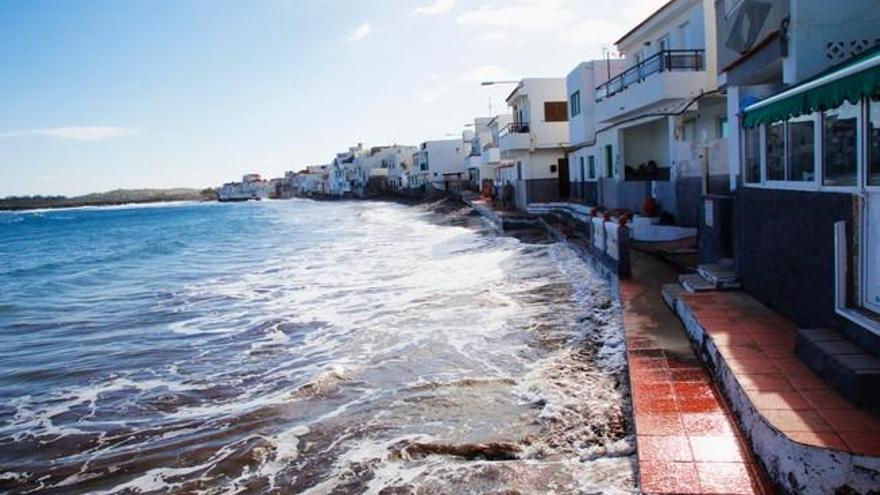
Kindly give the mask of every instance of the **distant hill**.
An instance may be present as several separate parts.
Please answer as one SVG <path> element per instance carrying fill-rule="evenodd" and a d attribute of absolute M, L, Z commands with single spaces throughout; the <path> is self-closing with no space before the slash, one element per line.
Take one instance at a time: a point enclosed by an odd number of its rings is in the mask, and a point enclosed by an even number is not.
<path fill-rule="evenodd" d="M 173 188 L 171 189 L 120 189 L 74 197 L 54 196 L 17 196 L 0 199 L 0 210 L 15 210 L 88 206 L 101 206 L 137 203 L 146 203 L 176 201 L 212 201 L 217 199 L 216 190 L 209 188 L 200 190 L 187 188 Z"/>

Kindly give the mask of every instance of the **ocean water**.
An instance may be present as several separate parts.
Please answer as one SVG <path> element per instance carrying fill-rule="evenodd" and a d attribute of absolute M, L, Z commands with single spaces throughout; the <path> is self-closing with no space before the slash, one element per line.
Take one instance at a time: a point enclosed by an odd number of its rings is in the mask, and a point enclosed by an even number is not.
<path fill-rule="evenodd" d="M 606 287 L 565 244 L 499 235 L 464 209 L 368 202 L 320 202 L 294 200 L 230 204 L 192 204 L 0 213 L 0 493 L 309 493 L 313 494 L 634 493 L 634 463 L 618 309 Z"/>

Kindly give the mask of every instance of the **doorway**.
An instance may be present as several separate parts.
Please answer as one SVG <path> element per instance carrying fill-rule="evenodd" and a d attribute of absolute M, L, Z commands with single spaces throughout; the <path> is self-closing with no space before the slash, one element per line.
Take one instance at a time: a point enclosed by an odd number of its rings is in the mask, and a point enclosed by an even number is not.
<path fill-rule="evenodd" d="M 558 173 L 559 195 L 560 199 L 567 201 L 569 199 L 570 189 L 569 166 L 568 158 L 560 158 L 558 161 Z"/>

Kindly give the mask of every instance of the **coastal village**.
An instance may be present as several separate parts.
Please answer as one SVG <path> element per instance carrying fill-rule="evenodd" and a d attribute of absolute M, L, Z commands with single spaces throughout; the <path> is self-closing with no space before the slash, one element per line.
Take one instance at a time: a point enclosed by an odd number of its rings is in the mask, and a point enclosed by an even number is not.
<path fill-rule="evenodd" d="M 254 173 L 219 188 L 220 201 L 274 198 L 361 198 L 385 194 L 417 197 L 433 190 L 459 197 L 504 229 L 523 223 L 543 223 L 574 240 L 617 287 L 622 310 L 633 403 L 640 486 L 645 493 L 880 493 L 880 132 L 880 9 L 874 0 L 671 0 L 615 42 L 619 57 L 584 61 L 560 77 L 484 82 L 511 85 L 505 114 L 475 117 L 459 138 L 427 141 L 414 145 L 349 146 L 329 160 L 267 181 Z"/>

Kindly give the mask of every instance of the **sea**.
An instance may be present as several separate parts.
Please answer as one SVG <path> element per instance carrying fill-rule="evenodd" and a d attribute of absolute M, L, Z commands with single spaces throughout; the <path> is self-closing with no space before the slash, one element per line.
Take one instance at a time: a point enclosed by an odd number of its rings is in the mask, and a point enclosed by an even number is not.
<path fill-rule="evenodd" d="M 204 494 L 260 493 L 347 494 L 626 494 L 636 492 L 634 451 L 619 309 L 606 281 L 588 267 L 576 250 L 536 232 L 500 233 L 465 206 L 447 201 L 415 205 L 373 201 L 320 202 L 296 199 L 240 203 L 181 203 L 0 213 L 0 493 L 102 494 L 167 493 Z"/>

